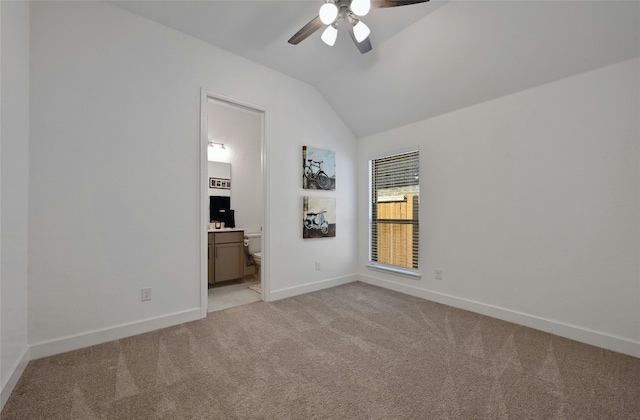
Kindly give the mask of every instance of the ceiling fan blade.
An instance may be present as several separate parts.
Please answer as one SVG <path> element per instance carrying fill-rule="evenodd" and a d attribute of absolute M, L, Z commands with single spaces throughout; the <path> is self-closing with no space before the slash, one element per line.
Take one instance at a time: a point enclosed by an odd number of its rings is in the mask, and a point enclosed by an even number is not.
<path fill-rule="evenodd" d="M 349 33 L 354 43 L 362 54 L 364 54 L 372 50 L 372 46 L 368 35 L 362 42 L 358 42 L 355 37 L 353 26 L 349 24 L 346 25 L 346 26 Z"/>
<path fill-rule="evenodd" d="M 371 8 L 384 8 L 402 6 L 415 4 L 428 2 L 430 0 L 371 0 Z"/>
<path fill-rule="evenodd" d="M 289 43 L 295 45 L 299 43 L 311 35 L 319 29 L 324 26 L 322 22 L 318 16 L 312 20 L 304 26 L 294 35 L 288 40 Z"/>

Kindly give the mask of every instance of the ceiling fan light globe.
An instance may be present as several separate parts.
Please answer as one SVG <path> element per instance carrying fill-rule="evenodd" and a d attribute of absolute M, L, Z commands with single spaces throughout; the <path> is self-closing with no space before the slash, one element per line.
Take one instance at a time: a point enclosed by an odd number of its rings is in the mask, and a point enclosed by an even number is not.
<path fill-rule="evenodd" d="M 365 16 L 369 11 L 371 7 L 371 1 L 369 0 L 353 0 L 350 6 L 351 11 L 358 16 Z"/>
<path fill-rule="evenodd" d="M 355 25 L 353 29 L 354 35 L 357 42 L 359 43 L 366 39 L 369 35 L 370 34 L 370 30 L 367 25 L 362 22 L 363 21 L 358 21 Z"/>
<path fill-rule="evenodd" d="M 337 38 L 337 27 L 336 29 L 333 25 L 329 25 L 323 32 L 321 36 L 322 41 L 326 44 L 332 47 L 335 43 Z"/>
<path fill-rule="evenodd" d="M 325 3 L 320 7 L 319 12 L 319 17 L 323 24 L 329 25 L 335 21 L 338 15 L 338 9 L 336 5 L 332 3 Z"/>

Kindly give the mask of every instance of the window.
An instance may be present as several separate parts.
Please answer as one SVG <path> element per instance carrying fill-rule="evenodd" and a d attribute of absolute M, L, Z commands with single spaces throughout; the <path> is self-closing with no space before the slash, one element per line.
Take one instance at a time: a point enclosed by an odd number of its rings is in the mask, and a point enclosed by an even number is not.
<path fill-rule="evenodd" d="M 370 266 L 378 268 L 384 268 L 409 274 L 418 275 L 419 235 L 419 151 L 412 152 L 383 157 L 370 161 Z"/>

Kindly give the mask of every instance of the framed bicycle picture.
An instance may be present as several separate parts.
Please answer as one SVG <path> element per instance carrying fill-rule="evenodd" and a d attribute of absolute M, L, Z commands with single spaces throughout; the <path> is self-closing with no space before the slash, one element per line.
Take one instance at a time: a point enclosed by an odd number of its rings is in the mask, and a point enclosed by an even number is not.
<path fill-rule="evenodd" d="M 336 181 L 335 168 L 335 152 L 329 150 L 319 149 L 307 146 L 302 146 L 302 185 L 303 189 L 329 190 L 335 190 Z"/>

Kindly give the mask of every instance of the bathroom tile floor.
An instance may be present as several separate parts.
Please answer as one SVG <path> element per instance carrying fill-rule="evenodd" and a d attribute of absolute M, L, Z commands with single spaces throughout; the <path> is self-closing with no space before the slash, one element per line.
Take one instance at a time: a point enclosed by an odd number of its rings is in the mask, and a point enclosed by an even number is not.
<path fill-rule="evenodd" d="M 249 288 L 249 287 L 260 283 L 259 279 L 252 276 L 248 276 L 243 279 L 241 283 L 232 284 L 208 289 L 208 312 L 212 312 L 246 304 L 262 300 L 261 294 Z"/>

